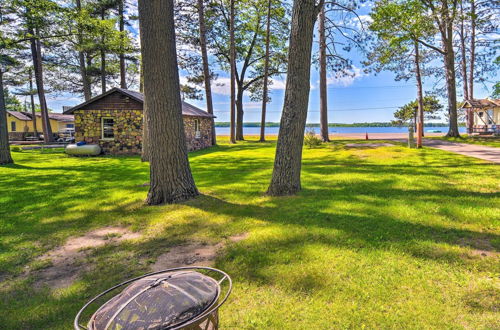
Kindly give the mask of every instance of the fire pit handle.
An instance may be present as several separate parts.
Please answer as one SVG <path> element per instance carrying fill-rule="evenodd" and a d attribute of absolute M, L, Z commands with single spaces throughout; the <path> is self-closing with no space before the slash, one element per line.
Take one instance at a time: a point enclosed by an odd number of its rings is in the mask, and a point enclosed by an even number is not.
<path fill-rule="evenodd" d="M 164 270 L 148 273 L 141 276 L 137 277 L 127 280 L 108 289 L 99 294 L 86 303 L 79 311 L 76 316 L 73 324 L 75 330 L 82 330 L 80 329 L 88 330 L 88 328 L 80 324 L 80 318 L 84 310 L 98 299 L 102 297 L 110 292 L 115 290 L 120 287 L 146 277 L 159 274 L 185 270 L 203 270 L 215 272 L 223 276 L 221 279 L 217 281 L 220 286 L 226 279 L 228 282 L 228 288 L 226 293 L 223 299 L 214 307 L 209 309 L 203 313 L 178 327 L 172 329 L 177 329 L 188 325 L 195 322 L 204 317 L 205 317 L 206 313 L 210 313 L 218 309 L 225 303 L 229 296 L 232 290 L 232 281 L 229 275 L 223 271 L 211 267 L 195 266 L 189 267 L 184 267 L 172 268 Z"/>

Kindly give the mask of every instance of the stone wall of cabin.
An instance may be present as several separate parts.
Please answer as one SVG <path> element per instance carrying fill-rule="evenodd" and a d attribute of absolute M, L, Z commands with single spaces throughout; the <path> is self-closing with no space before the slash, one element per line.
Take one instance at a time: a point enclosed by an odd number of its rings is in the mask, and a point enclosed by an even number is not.
<path fill-rule="evenodd" d="M 211 133 L 212 121 L 210 118 L 202 117 L 184 116 L 184 126 L 186 138 L 186 142 L 188 151 L 198 150 L 210 147 L 212 144 L 212 138 Z M 200 133 L 198 137 L 196 136 L 195 131 L 195 121 L 198 120 L 200 124 Z"/>
<path fill-rule="evenodd" d="M 76 142 L 84 141 L 89 144 L 100 144 L 104 154 L 119 155 L 135 155 L 141 153 L 142 143 L 142 110 L 77 110 L 74 112 L 75 120 L 75 136 Z M 192 151 L 206 148 L 211 146 L 211 119 L 202 117 L 198 117 L 184 116 L 184 121 L 187 147 L 188 151 Z M 110 140 L 102 138 L 102 118 L 114 118 L 114 139 Z M 200 126 L 200 132 L 199 137 L 195 137 L 195 120 L 199 120 Z"/>
<path fill-rule="evenodd" d="M 104 154 L 123 155 L 140 154 L 141 150 L 142 136 L 142 110 L 77 110 L 74 112 L 75 120 L 75 138 L 76 142 L 84 141 L 89 144 L 100 144 Z M 102 139 L 102 118 L 114 118 L 114 139 Z"/>

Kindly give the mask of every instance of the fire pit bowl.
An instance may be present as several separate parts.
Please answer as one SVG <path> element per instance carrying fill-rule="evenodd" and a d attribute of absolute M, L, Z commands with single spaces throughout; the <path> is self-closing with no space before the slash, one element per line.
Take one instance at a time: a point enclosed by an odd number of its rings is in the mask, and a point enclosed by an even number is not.
<path fill-rule="evenodd" d="M 232 289 L 232 282 L 229 276 L 223 271 L 208 267 L 180 267 L 151 273 L 125 281 L 101 293 L 85 304 L 75 317 L 74 324 L 74 329 L 100 330 L 153 329 L 157 330 L 170 329 L 204 330 L 213 329 L 218 329 L 218 310 L 227 299 Z M 106 296 L 109 298 L 91 316 L 86 327 L 80 324 L 83 314 L 90 314 L 89 309 L 98 307 L 98 301 Z M 226 288 L 222 289 L 223 284 Z"/>

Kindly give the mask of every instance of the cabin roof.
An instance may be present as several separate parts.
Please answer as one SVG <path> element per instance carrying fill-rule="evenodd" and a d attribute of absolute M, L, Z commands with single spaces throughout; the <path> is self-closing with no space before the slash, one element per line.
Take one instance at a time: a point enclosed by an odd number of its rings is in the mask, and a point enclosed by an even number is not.
<path fill-rule="evenodd" d="M 23 112 L 15 111 L 9 111 L 8 109 L 7 113 L 11 115 L 20 120 L 27 121 L 33 120 L 32 119 L 32 118 L 24 113 Z"/>
<path fill-rule="evenodd" d="M 489 108 L 500 107 L 500 99 L 472 99 L 470 100 L 465 100 L 462 106 L 462 108 Z"/>
<path fill-rule="evenodd" d="M 57 113 L 48 113 L 49 119 L 51 119 L 63 122 L 72 122 L 74 121 L 74 117 L 73 115 Z M 38 117 L 41 117 L 41 113 L 36 113 L 37 118 Z"/>
<path fill-rule="evenodd" d="M 74 121 L 74 117 L 73 115 L 57 113 L 49 113 L 49 119 L 51 119 L 62 122 L 72 122 Z M 32 119 L 32 114 L 28 112 L 11 111 L 7 111 L 7 113 L 15 117 L 20 120 L 27 121 L 31 121 Z M 36 117 L 41 117 L 41 113 L 36 113 Z"/>
<path fill-rule="evenodd" d="M 142 93 L 121 88 L 114 88 L 104 93 L 99 95 L 85 102 L 64 111 L 65 114 L 71 114 L 75 111 L 87 106 L 99 100 L 104 98 L 109 95 L 117 92 L 129 97 L 134 100 L 142 104 L 144 103 L 144 96 Z M 207 112 L 192 105 L 186 102 L 182 101 L 182 115 L 187 116 L 205 117 L 210 118 L 216 118 Z M 94 110 L 99 110 L 98 108 Z"/>

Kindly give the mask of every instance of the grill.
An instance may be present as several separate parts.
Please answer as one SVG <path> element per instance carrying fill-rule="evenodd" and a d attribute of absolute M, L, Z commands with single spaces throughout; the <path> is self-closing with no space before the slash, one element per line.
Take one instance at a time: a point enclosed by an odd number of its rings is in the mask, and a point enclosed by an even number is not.
<path fill-rule="evenodd" d="M 100 330 L 153 329 L 157 330 L 170 329 L 205 330 L 218 329 L 219 320 L 218 315 L 218 310 L 227 299 L 232 289 L 232 281 L 226 273 L 217 269 L 206 267 L 180 267 L 151 273 L 125 281 L 101 293 L 86 303 L 78 313 L 74 321 L 74 329 Z M 86 327 L 81 324 L 82 314 L 89 314 L 89 309 L 97 307 L 98 301 L 109 295 L 113 296 L 99 307 L 91 316 Z"/>

